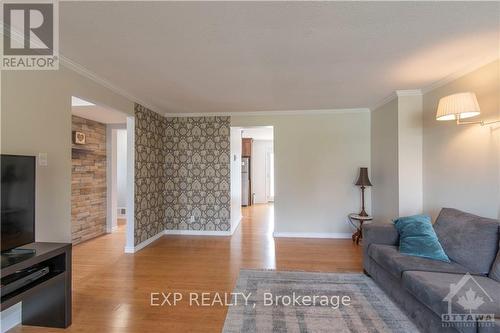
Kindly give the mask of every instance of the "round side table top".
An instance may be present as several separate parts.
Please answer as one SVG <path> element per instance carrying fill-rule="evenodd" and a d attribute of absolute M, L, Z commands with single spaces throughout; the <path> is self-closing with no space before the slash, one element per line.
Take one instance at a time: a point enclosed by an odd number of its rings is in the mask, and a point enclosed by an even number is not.
<path fill-rule="evenodd" d="M 360 221 L 368 221 L 373 220 L 373 217 L 371 216 L 362 216 L 358 214 L 352 213 L 354 214 L 349 214 L 349 218 Z"/>

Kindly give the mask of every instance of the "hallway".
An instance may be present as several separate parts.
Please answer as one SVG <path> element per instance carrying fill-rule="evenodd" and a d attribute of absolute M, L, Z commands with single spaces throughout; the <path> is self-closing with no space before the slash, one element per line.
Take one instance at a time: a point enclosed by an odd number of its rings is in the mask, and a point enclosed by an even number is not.
<path fill-rule="evenodd" d="M 232 237 L 204 236 L 165 236 L 135 254 L 124 254 L 125 234 L 123 230 L 82 243 L 73 248 L 73 325 L 65 331 L 76 332 L 220 332 L 228 308 L 219 306 L 209 307 L 191 307 L 185 302 L 172 306 L 150 307 L 150 292 L 180 292 L 184 294 L 191 292 L 231 292 L 237 279 L 240 268 L 340 272 L 361 272 L 361 247 L 352 244 L 352 240 L 272 238 L 273 205 L 256 205 L 243 209 L 243 219 Z M 12 332 L 62 332 L 42 328 L 18 327 Z"/>

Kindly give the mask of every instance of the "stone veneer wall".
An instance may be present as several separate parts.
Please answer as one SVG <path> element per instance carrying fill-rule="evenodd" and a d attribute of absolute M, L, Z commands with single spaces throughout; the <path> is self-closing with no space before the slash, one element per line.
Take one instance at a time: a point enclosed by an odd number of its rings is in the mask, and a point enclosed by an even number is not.
<path fill-rule="evenodd" d="M 107 192 L 106 177 L 106 125 L 93 121 L 74 116 L 72 116 L 72 130 L 82 132 L 86 134 L 86 145 L 73 145 L 72 154 L 72 199 L 71 203 L 72 225 L 72 241 L 74 245 L 84 241 L 106 233 L 106 196 Z"/>
<path fill-rule="evenodd" d="M 230 117 L 177 117 L 167 118 L 166 127 L 166 156 L 167 160 L 166 199 L 167 206 L 166 215 L 166 229 L 177 230 L 229 231 L 231 227 L 230 220 Z"/>
<path fill-rule="evenodd" d="M 166 177 L 166 165 L 165 161 L 166 153 L 166 130 L 165 132 L 166 121 L 165 117 L 146 108 L 136 103 L 135 108 L 135 226 L 134 243 L 136 245 L 156 235 L 165 229 L 166 195 L 165 187 Z"/>

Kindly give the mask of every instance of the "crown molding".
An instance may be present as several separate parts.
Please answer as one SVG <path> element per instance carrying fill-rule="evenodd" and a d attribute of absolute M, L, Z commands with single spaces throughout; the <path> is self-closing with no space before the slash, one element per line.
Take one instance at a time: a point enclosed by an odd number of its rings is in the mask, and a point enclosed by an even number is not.
<path fill-rule="evenodd" d="M 419 89 L 415 89 L 411 90 L 396 90 L 395 93 L 398 96 L 396 97 L 414 96 L 420 96 L 422 95 L 422 91 Z"/>
<path fill-rule="evenodd" d="M 454 73 L 451 74 L 442 79 L 428 85 L 420 89 L 408 90 L 397 90 L 386 97 L 380 101 L 370 108 L 371 111 L 375 111 L 377 109 L 393 100 L 398 97 L 405 96 L 421 96 L 433 90 L 443 86 L 490 63 L 500 59 L 499 54 L 494 56 L 484 57 L 482 59 L 471 64 Z"/>
<path fill-rule="evenodd" d="M 373 106 L 370 109 L 372 112 L 376 110 L 386 104 L 392 101 L 398 97 L 396 90 L 389 95 L 378 102 Z"/>
<path fill-rule="evenodd" d="M 347 113 L 363 113 L 370 112 L 370 108 L 346 108 L 344 109 L 326 109 L 304 110 L 288 110 L 276 111 L 278 110 L 270 111 L 258 111 L 236 112 L 217 112 L 195 113 L 165 113 L 164 116 L 167 117 L 200 117 L 223 116 L 289 116 L 312 115 L 346 114 Z"/>
<path fill-rule="evenodd" d="M 500 54 L 496 54 L 498 55 L 493 55 L 486 57 L 481 58 L 480 60 L 476 61 L 449 75 L 442 79 L 430 84 L 426 86 L 421 89 L 422 93 L 424 94 L 447 84 L 480 68 L 497 60 L 500 60 Z"/>
<path fill-rule="evenodd" d="M 392 93 L 388 96 L 380 101 L 371 108 L 369 110 L 374 111 L 384 105 L 390 102 L 399 97 L 412 96 L 422 96 L 423 94 L 422 90 L 418 89 L 413 89 L 409 90 L 397 90 Z"/>
<path fill-rule="evenodd" d="M 85 77 L 98 84 L 107 88 L 117 94 L 131 101 L 131 102 L 140 104 L 145 107 L 159 114 L 164 114 L 160 107 L 146 102 L 137 97 L 123 89 L 100 77 L 98 75 L 79 64 L 66 57 L 62 55 L 59 55 L 60 64 L 69 69 Z"/>

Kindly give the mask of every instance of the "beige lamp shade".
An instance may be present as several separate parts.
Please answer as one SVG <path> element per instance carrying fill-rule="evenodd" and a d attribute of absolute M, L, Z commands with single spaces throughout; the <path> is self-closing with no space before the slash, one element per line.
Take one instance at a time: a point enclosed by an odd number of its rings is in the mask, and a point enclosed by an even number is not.
<path fill-rule="evenodd" d="M 440 121 L 453 120 L 458 120 L 472 117 L 476 116 L 480 114 L 480 110 L 478 102 L 475 93 L 471 92 L 465 92 L 461 93 L 458 93 L 447 96 L 440 99 L 437 110 L 436 119 Z"/>

